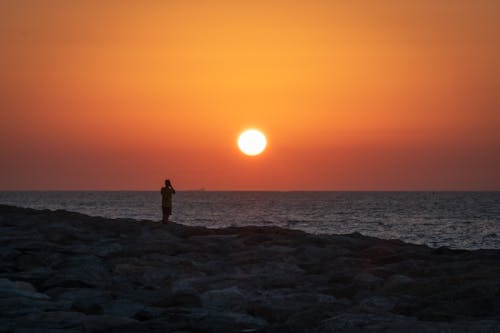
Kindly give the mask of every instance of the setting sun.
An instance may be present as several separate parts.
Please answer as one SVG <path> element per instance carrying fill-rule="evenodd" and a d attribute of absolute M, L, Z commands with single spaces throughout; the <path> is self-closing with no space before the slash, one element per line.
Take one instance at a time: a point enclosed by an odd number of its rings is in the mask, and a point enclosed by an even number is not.
<path fill-rule="evenodd" d="M 251 129 L 245 131 L 241 133 L 238 139 L 238 146 L 241 151 L 245 154 L 251 156 L 255 156 L 261 154 L 265 149 L 267 144 L 267 140 L 264 134 L 257 130 Z"/>

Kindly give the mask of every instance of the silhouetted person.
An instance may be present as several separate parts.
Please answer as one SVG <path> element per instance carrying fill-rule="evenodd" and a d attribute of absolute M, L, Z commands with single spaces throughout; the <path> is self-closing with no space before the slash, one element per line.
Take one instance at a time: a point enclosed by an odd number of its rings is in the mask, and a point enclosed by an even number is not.
<path fill-rule="evenodd" d="M 169 219 L 170 214 L 171 216 L 172 210 L 172 195 L 176 193 L 176 192 L 171 183 L 169 179 L 165 180 L 165 186 L 161 188 L 162 202 L 162 212 L 163 214 L 162 223 L 168 223 Z"/>

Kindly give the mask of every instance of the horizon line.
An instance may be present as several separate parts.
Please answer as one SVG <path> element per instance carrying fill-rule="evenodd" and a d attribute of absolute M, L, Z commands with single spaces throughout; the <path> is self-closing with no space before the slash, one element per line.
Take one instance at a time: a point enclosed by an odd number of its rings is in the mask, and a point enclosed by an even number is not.
<path fill-rule="evenodd" d="M 352 190 L 344 189 L 323 189 L 319 190 L 309 189 L 261 189 L 257 190 L 245 189 L 240 189 L 236 190 L 232 189 L 219 189 L 215 190 L 201 189 L 178 189 L 177 192 L 500 192 L 500 189 L 350 189 Z M 157 192 L 157 189 L 0 189 L 0 192 Z"/>

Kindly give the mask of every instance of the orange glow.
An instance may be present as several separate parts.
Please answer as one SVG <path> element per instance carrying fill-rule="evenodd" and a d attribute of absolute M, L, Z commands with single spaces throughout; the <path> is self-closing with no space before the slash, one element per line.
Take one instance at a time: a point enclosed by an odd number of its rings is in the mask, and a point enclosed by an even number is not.
<path fill-rule="evenodd" d="M 0 3 L 0 157 L 0 189 L 156 189 L 167 176 L 179 189 L 240 190 L 337 190 L 500 189 L 500 61 L 499 0 L 456 1 L 331 1 L 317 0 L 219 1 L 100 1 L 4 1 Z M 272 147 L 250 163 L 234 146 L 234 138 L 239 129 L 257 125 L 264 127 Z"/>

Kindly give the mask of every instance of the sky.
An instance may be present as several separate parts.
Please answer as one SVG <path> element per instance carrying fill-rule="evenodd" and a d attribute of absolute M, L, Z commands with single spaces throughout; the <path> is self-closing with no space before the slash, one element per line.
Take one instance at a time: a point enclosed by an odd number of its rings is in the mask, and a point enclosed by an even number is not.
<path fill-rule="evenodd" d="M 500 0 L 327 0 L 182 1 L 0 0 L 0 190 L 156 190 L 168 177 L 178 190 L 240 190 L 500 190 Z M 242 155 L 236 144 L 239 133 L 247 128 L 258 128 L 266 134 L 269 145 L 263 154 L 253 157 Z"/>

